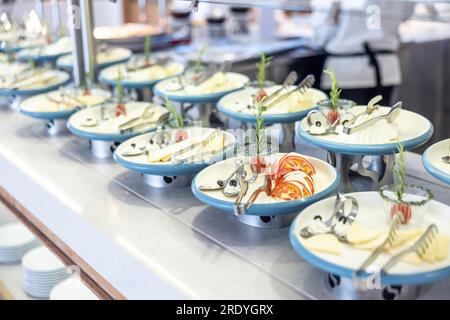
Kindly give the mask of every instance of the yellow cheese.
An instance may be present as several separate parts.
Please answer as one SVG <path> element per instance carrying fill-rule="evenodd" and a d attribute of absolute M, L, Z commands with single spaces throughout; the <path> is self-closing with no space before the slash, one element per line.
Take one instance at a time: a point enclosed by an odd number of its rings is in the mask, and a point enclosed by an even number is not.
<path fill-rule="evenodd" d="M 337 239 L 334 235 L 328 234 L 320 234 L 322 235 L 317 235 L 308 239 L 303 240 L 302 243 L 306 248 L 312 251 L 317 252 L 327 253 L 331 254 L 340 255 L 342 250 L 342 245 Z"/>
<path fill-rule="evenodd" d="M 424 231 L 423 229 L 417 228 L 413 229 L 399 230 L 394 242 L 391 247 L 395 248 L 400 246 L 411 240 L 417 240 L 417 239 Z"/>
<path fill-rule="evenodd" d="M 374 240 L 384 233 L 383 232 L 382 230 L 369 228 L 362 226 L 361 225 L 357 223 L 353 223 L 349 229 L 348 231 L 347 238 L 348 241 L 353 244 L 360 244 L 369 242 Z"/>
<path fill-rule="evenodd" d="M 402 260 L 402 261 L 410 264 L 417 265 L 417 266 L 422 264 L 422 260 L 418 255 L 417 253 L 413 252 L 405 256 Z"/>
<path fill-rule="evenodd" d="M 386 249 L 399 247 L 407 242 L 411 240 L 415 240 L 423 233 L 423 229 L 408 229 L 404 230 L 399 230 L 394 242 L 392 246 L 386 248 Z M 354 246 L 355 248 L 365 250 L 373 250 L 383 243 L 383 242 L 388 236 L 388 231 L 384 231 L 380 235 L 373 240 L 368 242 L 360 243 L 355 243 Z"/>
<path fill-rule="evenodd" d="M 447 236 L 443 234 L 439 234 L 437 237 L 437 245 L 436 259 L 440 261 L 448 258 L 449 242 L 449 240 Z"/>

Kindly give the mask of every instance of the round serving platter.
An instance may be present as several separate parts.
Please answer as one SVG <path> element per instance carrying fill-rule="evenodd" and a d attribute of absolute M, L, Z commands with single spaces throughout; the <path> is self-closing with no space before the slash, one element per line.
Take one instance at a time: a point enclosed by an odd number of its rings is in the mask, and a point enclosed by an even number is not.
<path fill-rule="evenodd" d="M 113 65 L 123 63 L 129 60 L 133 53 L 129 49 L 123 48 L 110 48 L 108 56 L 104 56 L 103 52 L 97 55 L 97 68 L 101 69 L 109 67 Z M 73 71 L 73 58 L 72 54 L 68 54 L 61 57 L 57 59 L 56 64 L 57 67 L 68 71 Z"/>
<path fill-rule="evenodd" d="M 167 97 L 169 100 L 182 103 L 190 103 L 194 104 L 209 103 L 214 103 L 221 99 L 224 96 L 232 92 L 242 89 L 247 82 L 248 84 L 249 78 L 243 74 L 228 72 L 226 74 L 228 79 L 235 82 L 235 87 L 225 90 L 207 94 L 193 94 L 187 93 L 183 90 L 176 91 L 172 91 L 171 88 L 179 86 L 179 77 L 174 77 L 158 82 L 154 87 L 154 94 L 162 98 Z"/>
<path fill-rule="evenodd" d="M 221 98 L 217 105 L 218 111 L 236 120 L 249 123 L 256 123 L 254 112 L 253 112 L 246 108 L 253 99 L 258 90 L 257 88 L 249 88 L 251 87 L 231 93 Z M 327 95 L 322 91 L 315 89 L 307 89 L 312 95 L 312 105 L 300 111 L 288 112 L 285 101 L 273 107 L 269 112 L 264 112 L 264 121 L 267 125 L 278 123 L 289 123 L 298 121 L 302 119 L 312 110 L 316 108 L 318 102 L 327 99 Z M 278 85 L 265 89 L 265 90 L 269 96 L 283 86 Z M 279 94 L 285 93 L 287 91 L 284 91 Z M 241 110 L 246 110 L 243 112 L 239 111 Z M 290 89 L 294 88 L 294 85 Z"/>
<path fill-rule="evenodd" d="M 352 136 L 358 133 L 348 135 L 341 133 L 337 135 L 332 134 L 324 135 L 313 135 L 307 132 L 308 125 L 306 119 L 297 124 L 296 131 L 298 135 L 308 142 L 316 146 L 336 153 L 352 155 L 385 155 L 392 154 L 397 152 L 399 142 L 403 142 L 405 149 L 413 149 L 423 144 L 430 139 L 433 133 L 433 126 L 429 120 L 419 114 L 406 110 L 402 110 L 398 117 L 393 121 L 393 125 L 399 130 L 400 139 L 387 143 L 367 143 L 363 141 L 359 141 Z M 364 106 L 356 106 L 354 110 L 361 113 L 366 107 Z M 387 107 L 379 107 L 386 113 L 391 109 Z"/>
<path fill-rule="evenodd" d="M 84 106 L 90 107 L 102 103 L 111 98 L 111 93 L 101 89 L 90 89 L 90 96 L 83 96 L 83 89 L 79 88 L 78 89 L 72 88 L 65 88 L 46 93 L 33 96 L 24 100 L 20 106 L 20 111 L 24 114 L 33 118 L 44 120 L 58 120 L 67 119 L 83 106 L 70 107 L 56 102 L 62 100 L 62 95 L 65 94 L 76 97 L 78 102 Z"/>
<path fill-rule="evenodd" d="M 114 157 L 115 161 L 120 165 L 126 168 L 146 175 L 163 176 L 176 176 L 189 175 L 197 173 L 208 166 L 211 163 L 224 158 L 225 154 L 231 150 L 233 150 L 236 143 L 235 137 L 229 133 L 223 132 L 225 135 L 224 152 L 218 154 L 212 158 L 205 162 L 186 163 L 174 164 L 169 161 L 168 162 L 154 163 L 149 163 L 146 154 L 135 156 L 123 156 L 124 153 L 139 146 L 145 147 L 152 138 L 153 133 L 149 133 L 137 136 L 124 142 L 115 150 Z M 213 132 L 216 129 L 197 127 L 183 129 L 187 131 L 189 137 L 201 137 Z M 173 142 L 176 129 L 164 129 L 171 137 Z"/>
<path fill-rule="evenodd" d="M 260 195 L 251 208 L 247 210 L 246 216 L 266 217 L 279 216 L 289 214 L 296 214 L 311 204 L 332 194 L 337 190 L 340 180 L 340 176 L 332 166 L 321 160 L 306 156 L 302 156 L 310 160 L 317 172 L 314 177 L 316 192 L 311 196 L 303 199 L 288 201 L 276 200 L 264 194 Z M 234 206 L 235 198 L 228 198 L 220 191 L 201 191 L 199 186 L 211 184 L 230 175 L 236 168 L 236 158 L 232 158 L 214 164 L 201 171 L 194 179 L 191 187 L 194 195 L 201 201 L 211 206 L 229 213 L 234 213 Z M 254 183 L 250 184 L 248 192 L 244 202 L 257 188 L 261 186 L 263 177 L 262 176 Z M 280 158 L 283 155 L 279 154 Z"/>
<path fill-rule="evenodd" d="M 124 124 L 129 121 L 134 117 L 140 118 L 140 114 L 142 114 L 147 107 L 153 106 L 154 115 L 151 117 L 158 117 L 168 112 L 166 109 L 160 106 L 154 105 L 148 102 L 139 102 L 133 101 L 125 104 L 128 116 L 119 118 L 115 116 L 115 110 L 118 103 L 106 103 L 82 110 L 72 115 L 67 122 L 67 127 L 72 134 L 82 138 L 89 139 L 91 151 L 95 158 L 103 159 L 112 157 L 115 148 L 122 142 L 130 138 L 146 132 L 155 131 L 160 124 L 156 123 L 134 129 L 121 132 L 118 125 Z M 91 125 L 97 121 L 98 125 Z"/>
<path fill-rule="evenodd" d="M 182 73 L 184 69 L 184 65 L 176 61 L 170 62 L 163 68 L 170 68 L 170 70 L 164 70 L 165 74 L 160 77 L 139 75 L 139 73 L 142 73 L 146 71 L 150 73 L 150 67 L 136 71 L 134 75 L 138 75 L 140 79 L 134 79 L 129 75 L 125 74 L 127 73 L 125 69 L 127 67 L 133 67 L 131 60 L 127 63 L 119 65 L 115 65 L 102 70 L 99 76 L 99 81 L 103 83 L 114 87 L 117 86 L 117 78 L 118 68 L 121 68 L 123 77 L 122 81 L 122 85 L 124 88 L 137 89 L 151 88 L 158 82 L 174 76 L 176 76 Z M 141 56 L 135 58 L 139 61 L 145 59 Z"/>
<path fill-rule="evenodd" d="M 30 96 L 52 91 L 66 84 L 70 81 L 70 76 L 67 72 L 56 70 L 50 70 L 46 72 L 52 73 L 55 77 L 55 80 L 48 84 L 44 86 L 40 85 L 41 86 L 35 86 L 28 89 L 16 89 L 0 88 L 0 96 Z"/>
<path fill-rule="evenodd" d="M 319 269 L 334 275 L 351 279 L 354 273 L 370 255 L 371 251 L 359 249 L 343 244 L 341 255 L 311 251 L 304 246 L 304 240 L 299 233 L 302 228 L 311 224 L 315 216 L 321 215 L 324 221 L 332 214 L 335 203 L 335 197 L 320 200 L 303 210 L 296 218 L 291 225 L 289 235 L 292 246 L 297 253 L 308 262 Z M 418 285 L 435 282 L 450 276 L 450 257 L 445 260 L 433 263 L 423 263 L 419 265 L 414 265 L 402 261 L 393 267 L 390 272 L 381 276 L 380 283 L 386 285 Z M 354 197 L 359 202 L 359 210 L 355 221 L 363 226 L 380 229 L 388 227 L 382 200 L 378 192 L 349 193 L 348 196 Z M 437 225 L 440 233 L 450 236 L 450 207 L 437 201 L 430 201 L 424 221 L 420 227 L 425 230 L 427 226 L 433 223 Z M 377 272 L 390 259 L 390 255 L 382 253 L 369 268 L 369 272 L 362 273 L 362 278 L 370 276 L 372 272 Z"/>
<path fill-rule="evenodd" d="M 450 185 L 450 164 L 442 162 L 442 157 L 449 156 L 450 152 L 450 138 L 439 142 L 429 147 L 424 153 L 422 158 L 425 169 L 433 176 L 439 180 L 445 183 Z"/>
<path fill-rule="evenodd" d="M 65 37 L 58 40 L 49 45 L 44 46 L 36 48 L 25 49 L 20 51 L 18 55 L 19 60 L 24 61 L 29 61 L 31 60 L 37 63 L 54 62 L 59 58 L 72 52 L 72 46 L 71 41 L 69 37 Z"/>

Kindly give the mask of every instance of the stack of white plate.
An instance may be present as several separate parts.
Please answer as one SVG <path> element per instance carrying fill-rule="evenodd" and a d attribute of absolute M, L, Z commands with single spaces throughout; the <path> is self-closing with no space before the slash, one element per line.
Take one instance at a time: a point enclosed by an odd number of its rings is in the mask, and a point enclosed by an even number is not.
<path fill-rule="evenodd" d="M 25 253 L 39 244 L 36 239 L 33 235 L 23 224 L 19 223 L 13 223 L 0 226 L 0 263 L 15 263 L 20 262 Z"/>
<path fill-rule="evenodd" d="M 50 299 L 53 300 L 98 300 L 97 296 L 82 282 L 78 276 L 73 275 L 60 283 L 53 288 L 50 294 Z"/>
<path fill-rule="evenodd" d="M 32 250 L 25 255 L 22 260 L 22 264 L 25 275 L 25 289 L 26 293 L 33 297 L 40 298 L 49 298 L 51 290 L 59 283 L 69 277 L 70 275 L 63 263 L 52 253 L 44 246 L 41 246 Z"/>

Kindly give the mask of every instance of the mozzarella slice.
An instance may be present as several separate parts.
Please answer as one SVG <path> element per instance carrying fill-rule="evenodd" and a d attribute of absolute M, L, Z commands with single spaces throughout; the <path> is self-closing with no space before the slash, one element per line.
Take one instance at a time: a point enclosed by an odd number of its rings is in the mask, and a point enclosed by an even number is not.
<path fill-rule="evenodd" d="M 358 244 L 367 243 L 372 241 L 379 237 L 384 233 L 383 230 L 365 227 L 357 223 L 353 223 L 349 229 L 347 235 L 347 239 L 350 243 L 354 244 Z"/>
<path fill-rule="evenodd" d="M 315 252 L 319 252 L 340 255 L 342 251 L 342 245 L 337 239 L 334 235 L 328 234 L 320 234 L 322 235 L 317 235 L 307 239 L 302 240 L 302 244 L 309 250 Z"/>

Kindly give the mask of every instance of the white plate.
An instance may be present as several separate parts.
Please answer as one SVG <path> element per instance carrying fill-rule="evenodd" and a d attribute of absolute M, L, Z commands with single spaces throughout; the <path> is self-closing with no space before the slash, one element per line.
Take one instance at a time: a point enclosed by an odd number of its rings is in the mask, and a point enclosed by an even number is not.
<path fill-rule="evenodd" d="M 299 234 L 300 230 L 311 223 L 316 215 L 320 214 L 325 221 L 330 216 L 333 210 L 335 198 L 331 197 L 318 202 L 305 209 L 293 222 L 290 232 L 290 237 L 296 251 L 306 260 L 318 268 L 346 277 L 351 277 L 352 273 L 359 268 L 371 252 L 354 248 L 348 245 L 344 245 L 341 255 L 336 255 L 309 251 L 302 244 L 304 240 Z M 418 284 L 436 281 L 450 276 L 450 254 L 446 260 L 431 264 L 425 263 L 418 266 L 409 264 L 402 261 L 392 268 L 388 275 L 381 278 L 383 284 Z M 380 196 L 377 192 L 349 193 L 359 201 L 359 212 L 356 220 L 359 224 L 372 228 L 387 228 L 388 225 Z M 425 228 L 433 222 L 437 225 L 440 233 L 450 236 L 450 207 L 436 201 L 431 201 L 421 227 Z M 378 271 L 391 256 L 384 253 L 369 268 L 369 272 Z"/>
<path fill-rule="evenodd" d="M 65 265 L 51 252 L 45 246 L 41 246 L 34 249 L 29 252 L 23 257 L 22 262 L 23 267 L 27 270 L 34 272 L 44 272 L 42 273 L 58 272 L 63 269 L 65 269 Z"/>
<path fill-rule="evenodd" d="M 26 246 L 35 241 L 36 240 L 32 233 L 21 223 L 13 223 L 0 226 L 0 249 L 5 250 L 11 249 L 13 250 L 17 249 L 21 249 L 18 247 Z"/>
<path fill-rule="evenodd" d="M 153 130 L 156 130 L 156 124 L 150 125 L 144 129 L 137 130 L 133 132 L 127 132 L 121 133 L 119 129 L 119 125 L 128 121 L 123 117 L 117 118 L 114 113 L 115 113 L 116 103 L 106 103 L 108 104 L 96 106 L 82 110 L 74 114 L 69 118 L 68 125 L 70 131 L 77 136 L 93 140 L 122 141 L 126 140 L 139 134 Z M 148 102 L 129 101 L 125 105 L 127 110 L 128 116 L 132 117 L 134 112 L 144 111 L 146 107 L 152 105 Z M 154 109 L 156 112 L 154 118 L 158 118 L 159 115 L 167 112 L 167 109 L 158 105 L 154 105 Z M 88 118 L 99 121 L 99 125 L 95 126 L 82 126 Z M 101 118 L 102 110 L 103 108 L 103 114 L 111 120 L 101 122 Z"/>
<path fill-rule="evenodd" d="M 391 127 L 397 131 L 397 135 L 392 142 L 388 140 L 393 137 L 385 135 L 388 125 L 386 121 L 380 121 L 371 127 L 349 135 L 343 133 L 323 135 L 312 135 L 308 132 L 309 128 L 306 117 L 296 127 L 298 134 L 308 142 L 325 149 L 335 152 L 349 154 L 362 154 L 366 155 L 385 154 L 391 154 L 397 150 L 399 140 L 404 142 L 406 149 L 414 148 L 421 145 L 431 138 L 433 131 L 433 127 L 430 121 L 424 117 L 416 113 L 403 109 L 397 118 L 393 122 Z M 367 106 L 357 106 L 351 109 L 353 113 L 363 112 Z M 389 107 L 380 107 L 378 114 L 386 114 L 390 109 Z"/>
<path fill-rule="evenodd" d="M 221 99 L 220 103 L 222 107 L 233 112 L 239 112 L 245 114 L 249 114 L 253 115 L 255 111 L 246 108 L 259 90 L 258 88 L 245 88 L 245 89 L 232 93 Z M 311 95 L 312 100 L 312 104 L 304 108 L 300 108 L 294 111 L 289 111 L 288 107 L 294 95 L 283 101 L 277 104 L 267 111 L 263 113 L 267 115 L 273 115 L 288 114 L 308 110 L 316 107 L 317 103 L 327 98 L 327 95 L 322 91 L 315 89 L 308 89 L 308 91 Z M 264 89 L 269 96 L 283 86 L 277 85 Z M 292 85 L 288 90 L 283 91 L 280 95 L 285 93 L 294 88 Z"/>
<path fill-rule="evenodd" d="M 51 300 L 99 300 L 95 294 L 77 277 L 73 276 L 63 281 L 57 285 L 51 290 L 50 297 Z"/>

